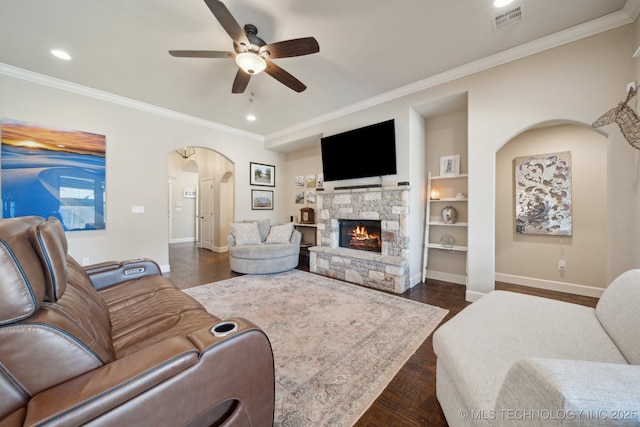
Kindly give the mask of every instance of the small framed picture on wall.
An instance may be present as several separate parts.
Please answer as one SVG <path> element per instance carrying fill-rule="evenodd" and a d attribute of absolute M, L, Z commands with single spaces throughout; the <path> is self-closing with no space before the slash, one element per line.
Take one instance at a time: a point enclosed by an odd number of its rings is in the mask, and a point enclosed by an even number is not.
<path fill-rule="evenodd" d="M 275 187 L 275 166 L 251 162 L 250 163 L 250 185 L 261 186 L 266 186 Z"/>
<path fill-rule="evenodd" d="M 273 191 L 269 190 L 255 190 L 251 189 L 251 206 L 252 210 L 273 210 Z"/>
<path fill-rule="evenodd" d="M 452 155 L 440 157 L 440 176 L 456 176 L 460 174 L 460 155 Z"/>

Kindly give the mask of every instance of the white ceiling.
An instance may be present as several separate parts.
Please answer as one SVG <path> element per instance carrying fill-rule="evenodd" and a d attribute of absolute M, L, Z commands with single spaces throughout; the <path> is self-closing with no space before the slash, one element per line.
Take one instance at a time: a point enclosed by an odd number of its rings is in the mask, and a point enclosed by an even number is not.
<path fill-rule="evenodd" d="M 492 16 L 498 13 L 489 0 L 222 0 L 241 26 L 250 22 L 258 27 L 259 34 L 267 43 L 314 35 L 320 46 L 320 52 L 312 55 L 273 60 L 308 86 L 306 91 L 298 94 L 264 73 L 253 77 L 244 94 L 231 94 L 231 86 L 237 69 L 233 60 L 176 58 L 169 55 L 167 50 L 232 50 L 232 41 L 202 0 L 3 0 L 0 15 L 0 64 L 7 64 L 0 71 L 7 73 L 17 67 L 245 131 L 268 137 L 305 122 L 311 122 L 331 113 L 401 89 L 447 71 L 501 53 L 515 51 L 552 37 L 556 44 L 569 32 L 568 39 L 585 36 L 634 21 L 638 13 L 640 0 L 516 0 L 516 4 L 524 4 L 525 16 L 521 21 L 494 32 L 491 24 Z M 48 52 L 54 48 L 64 49 L 72 55 L 72 61 L 60 61 Z M 251 124 L 244 117 L 252 111 L 259 119 Z"/>

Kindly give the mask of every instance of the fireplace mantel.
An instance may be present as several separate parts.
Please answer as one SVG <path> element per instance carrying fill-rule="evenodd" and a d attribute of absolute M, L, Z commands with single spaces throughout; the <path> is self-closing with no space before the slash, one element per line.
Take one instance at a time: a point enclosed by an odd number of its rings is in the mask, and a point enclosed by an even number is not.
<path fill-rule="evenodd" d="M 409 206 L 410 186 L 405 186 L 388 187 L 358 188 L 323 191 L 317 193 L 317 246 L 310 248 L 310 270 L 315 273 L 348 281 L 374 288 L 398 293 L 402 293 L 410 287 L 409 272 Z M 339 219 L 368 220 L 381 220 L 382 253 L 375 253 L 339 247 Z"/>

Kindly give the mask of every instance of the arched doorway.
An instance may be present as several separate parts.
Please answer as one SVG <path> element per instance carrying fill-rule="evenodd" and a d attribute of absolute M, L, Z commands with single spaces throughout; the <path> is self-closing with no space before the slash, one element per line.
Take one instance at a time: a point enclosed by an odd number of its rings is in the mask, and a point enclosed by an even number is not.
<path fill-rule="evenodd" d="M 233 163 L 223 155 L 211 149 L 199 147 L 187 147 L 168 153 L 169 201 L 169 243 L 192 243 L 197 247 L 202 247 L 217 252 L 227 252 L 226 235 L 229 229 L 228 221 L 235 216 L 233 210 L 235 193 L 233 182 L 235 167 Z"/>

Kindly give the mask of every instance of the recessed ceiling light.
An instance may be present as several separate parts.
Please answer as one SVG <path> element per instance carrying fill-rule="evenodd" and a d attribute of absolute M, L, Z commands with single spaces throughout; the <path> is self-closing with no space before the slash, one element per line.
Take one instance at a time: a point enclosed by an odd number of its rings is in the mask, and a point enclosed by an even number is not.
<path fill-rule="evenodd" d="M 256 121 L 256 116 L 252 114 L 250 114 L 246 116 L 246 119 L 249 121 Z"/>
<path fill-rule="evenodd" d="M 61 59 L 66 60 L 70 60 L 71 58 L 71 56 L 66 52 L 62 50 L 56 49 L 52 49 L 51 52 L 53 55 Z"/>
<path fill-rule="evenodd" d="M 503 7 L 508 5 L 514 1 L 512 0 L 495 0 L 494 2 L 494 6 L 497 7 Z"/>

